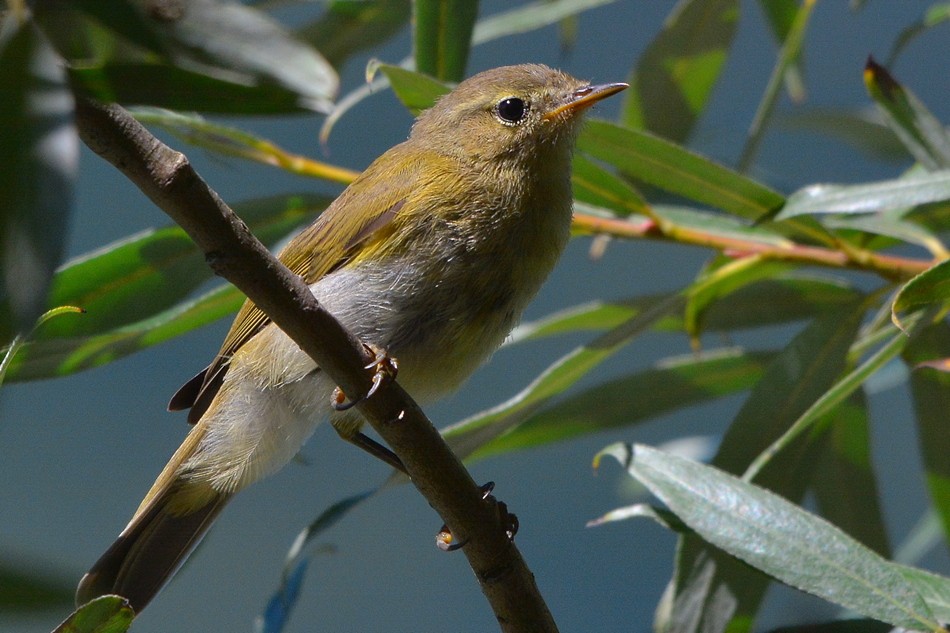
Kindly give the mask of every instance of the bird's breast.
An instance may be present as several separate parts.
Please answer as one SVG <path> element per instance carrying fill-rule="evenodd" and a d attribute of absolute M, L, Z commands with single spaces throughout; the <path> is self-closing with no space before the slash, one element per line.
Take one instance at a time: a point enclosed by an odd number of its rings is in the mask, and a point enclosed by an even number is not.
<path fill-rule="evenodd" d="M 436 397 L 456 387 L 501 345 L 554 266 L 569 237 L 570 206 L 546 209 L 540 217 L 511 218 L 512 222 L 500 222 L 489 231 L 472 233 L 446 223 L 440 227 L 429 226 L 425 243 L 409 254 L 389 257 L 384 261 L 367 261 L 335 271 L 311 287 L 318 298 L 342 323 L 365 341 L 384 348 L 399 361 L 399 381 L 416 397 L 424 400 Z"/>

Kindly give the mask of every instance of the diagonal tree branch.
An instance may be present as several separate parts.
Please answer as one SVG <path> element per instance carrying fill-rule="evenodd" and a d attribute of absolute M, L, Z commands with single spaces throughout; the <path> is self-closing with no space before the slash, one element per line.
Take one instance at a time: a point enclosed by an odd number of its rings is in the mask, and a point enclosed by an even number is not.
<path fill-rule="evenodd" d="M 229 280 L 252 300 L 307 353 L 353 400 L 368 392 L 373 372 L 365 368 L 374 360 L 361 343 L 320 306 L 303 281 L 274 258 L 241 221 L 193 169 L 185 156 L 160 142 L 119 105 L 105 105 L 78 98 L 76 120 L 82 141 L 100 156 L 114 165 L 194 239 L 215 273 Z M 489 502 L 422 411 L 396 382 L 391 382 L 357 405 L 359 411 L 402 460 L 414 484 L 445 522 L 466 555 L 504 633 L 558 631 L 552 617 L 523 558 L 505 533 L 505 513 L 495 501 Z"/>

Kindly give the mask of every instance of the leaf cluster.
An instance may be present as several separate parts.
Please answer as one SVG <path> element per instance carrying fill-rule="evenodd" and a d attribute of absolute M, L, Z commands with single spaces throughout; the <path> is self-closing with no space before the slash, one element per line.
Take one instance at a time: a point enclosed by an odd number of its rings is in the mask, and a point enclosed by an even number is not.
<path fill-rule="evenodd" d="M 753 118 L 741 157 L 728 166 L 689 149 L 691 133 L 710 104 L 729 55 L 742 8 L 737 0 L 682 0 L 629 73 L 631 86 L 617 121 L 594 120 L 582 131 L 574 164 L 575 232 L 602 241 L 647 239 L 708 249 L 712 254 L 693 282 L 675 292 L 579 305 L 517 328 L 508 345 L 572 334 L 590 339 L 553 363 L 513 398 L 443 430 L 458 455 L 472 459 L 502 455 L 635 424 L 729 395 L 748 394 L 707 464 L 644 446 L 610 445 L 598 457 L 612 455 L 665 505 L 665 510 L 641 504 L 609 512 L 595 524 L 648 515 L 678 533 L 674 573 L 654 625 L 662 631 L 751 631 L 769 583 L 779 581 L 891 626 L 934 632 L 950 619 L 950 579 L 892 561 L 871 453 L 869 383 L 886 368 L 903 367 L 901 382 L 915 403 L 915 419 L 899 421 L 919 436 L 923 475 L 929 487 L 935 541 L 950 543 L 950 326 L 950 264 L 945 239 L 950 223 L 950 136 L 944 123 L 884 66 L 870 59 L 862 74 L 875 114 L 815 111 L 797 115 L 794 124 L 858 139 L 854 151 L 899 152 L 914 166 L 881 181 L 845 185 L 817 182 L 788 193 L 748 175 L 783 93 L 796 101 L 805 98 L 804 43 L 816 2 L 760 1 L 777 46 L 774 69 Z M 309 178 L 347 183 L 353 172 L 281 148 L 244 130 L 204 119 L 201 114 L 282 114 L 309 110 L 328 114 L 325 130 L 378 87 L 388 84 L 407 108 L 418 113 L 464 76 L 471 47 L 555 23 L 569 44 L 576 15 L 608 0 L 536 2 L 478 19 L 477 2 L 337 1 L 293 31 L 275 21 L 262 6 L 202 0 L 180 14 L 173 3 L 75 1 L 11 5 L 0 30 L 0 117 L 14 133 L 0 136 L 0 246 L 0 381 L 13 382 L 55 377 L 97 367 L 233 314 L 243 298 L 231 285 L 206 289 L 211 273 L 195 245 L 175 225 L 138 234 L 64 263 L 62 257 L 77 168 L 72 108 L 77 97 L 127 104 L 141 121 L 215 154 L 254 162 Z M 256 235 L 270 245 L 309 222 L 330 200 L 297 191 L 232 205 Z M 288 559 L 286 576 L 265 617 L 265 630 L 281 630 L 290 614 L 309 559 L 310 540 L 370 498 L 368 493 L 338 503 L 306 529 Z M 696 350 L 597 384 L 597 370 L 609 359 L 629 352 L 649 331 L 689 337 Z M 356 53 L 372 50 L 411 22 L 413 51 L 402 62 L 370 64 L 370 83 L 335 101 L 338 68 Z M 793 333 L 761 350 L 734 346 L 704 349 L 709 334 L 732 338 L 756 328 L 778 325 Z M 926 29 L 946 27 L 946 3 L 939 3 L 894 38 L 895 57 Z M 116 623 L 97 629 L 79 611 L 62 630 L 122 630 L 130 620 L 122 603 L 102 603 Z M 816 513 L 801 508 L 808 494 L 816 500 Z M 840 631 L 854 624 L 836 620 L 826 628 Z"/>

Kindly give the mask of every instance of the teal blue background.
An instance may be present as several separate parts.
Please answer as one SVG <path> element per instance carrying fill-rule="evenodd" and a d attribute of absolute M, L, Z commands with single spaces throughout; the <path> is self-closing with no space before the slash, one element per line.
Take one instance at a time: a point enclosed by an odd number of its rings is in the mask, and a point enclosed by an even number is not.
<path fill-rule="evenodd" d="M 117 534 L 187 430 L 183 415 L 165 413 L 167 398 L 214 354 L 228 324 L 224 322 L 107 366 L 61 380 L 5 386 L 0 401 L 0 555 L 3 559 L 76 580 Z M 684 435 L 721 434 L 743 399 L 735 396 L 702 408 L 690 408 L 640 426 L 476 463 L 471 469 L 476 480 L 497 482 L 496 493 L 521 519 L 517 541 L 563 631 L 649 631 L 655 605 L 670 574 L 675 538 L 651 522 L 636 520 L 588 530 L 584 522 L 636 499 L 620 469 L 611 463 L 592 474 L 591 458 L 601 447 L 618 440 L 659 444 Z M 336 552 L 315 557 L 289 631 L 490 631 L 498 629 L 462 555 L 438 552 L 433 538 L 442 522 L 411 487 L 402 486 L 366 503 L 320 540 Z M 302 453 L 308 464 L 295 464 L 243 493 L 231 504 L 188 565 L 132 627 L 136 632 L 249 631 L 278 580 L 285 553 L 299 530 L 332 502 L 380 484 L 388 470 L 321 427 Z M 580 16 L 578 41 L 570 51 L 562 50 L 556 27 L 489 43 L 473 50 L 469 73 L 504 64 L 539 61 L 598 82 L 624 80 L 674 3 L 629 1 L 596 9 Z M 818 3 L 806 42 L 807 106 L 869 107 L 861 74 L 868 53 L 883 61 L 895 37 L 932 3 L 920 1 L 871 1 L 858 13 L 839 0 Z M 710 253 L 699 249 L 648 242 L 612 242 L 602 260 L 589 259 L 590 239 L 577 239 L 529 311 L 528 319 L 595 298 L 617 298 L 678 289 L 689 283 Z M 709 109 L 694 134 L 691 146 L 729 164 L 735 161 L 777 53 L 756 2 L 745 2 L 733 51 Z M 811 182 L 857 182 L 894 177 L 911 163 L 874 160 L 837 140 L 780 126 L 783 116 L 797 110 L 784 97 L 752 175 L 786 193 Z M 893 543 L 900 543 L 926 505 L 910 402 L 904 389 L 883 389 L 871 396 L 877 466 Z M 68 241 L 73 255 L 169 220 L 109 166 L 84 150 L 75 221 Z M 427 409 L 440 427 L 510 397 L 552 361 L 586 339 L 577 336 L 503 349 L 455 396 Z M 330 139 L 328 161 L 358 169 L 406 136 L 412 119 L 388 91 L 360 104 L 340 121 Z M 187 153 L 204 177 L 227 201 L 297 190 L 339 191 L 330 185 L 293 177 L 264 166 L 215 158 L 172 140 Z M 950 122 L 950 32 L 946 24 L 914 42 L 891 70 L 946 122 Z M 317 136 L 322 118 L 226 120 L 273 140 L 289 150 L 321 157 Z M 656 334 L 637 340 L 588 382 L 598 381 L 672 355 L 690 353 L 686 337 Z M 832 618 L 837 608 L 784 588 L 772 589 L 759 627 Z M 28 615 L 0 613 L 0 631 L 49 631 L 68 611 Z M 372 54 L 396 62 L 411 50 L 407 32 Z M 342 76 L 344 92 L 361 85 L 366 57 L 351 60 Z M 918 564 L 950 574 L 946 550 L 932 551 Z M 620 100 L 599 104 L 593 116 L 615 118 Z M 778 332 L 751 333 L 743 342 L 762 345 Z M 482 16 L 507 9 L 509 2 L 483 2 Z"/>

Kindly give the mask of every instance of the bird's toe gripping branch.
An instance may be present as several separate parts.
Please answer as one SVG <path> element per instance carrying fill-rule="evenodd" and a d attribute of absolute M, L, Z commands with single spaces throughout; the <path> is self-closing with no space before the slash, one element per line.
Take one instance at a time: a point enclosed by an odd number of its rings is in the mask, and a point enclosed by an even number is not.
<path fill-rule="evenodd" d="M 481 487 L 483 494 L 483 499 L 493 505 L 501 523 L 509 540 L 513 540 L 519 528 L 519 522 L 515 514 L 508 512 L 507 505 L 503 502 L 498 500 L 491 494 L 495 486 L 494 482 L 488 482 Z M 443 525 L 436 537 L 436 543 L 438 548 L 446 552 L 459 550 L 466 545 L 468 539 L 456 542 L 450 530 L 447 525 Z"/>
<path fill-rule="evenodd" d="M 348 401 L 346 396 L 340 387 L 335 388 L 332 395 L 332 406 L 337 411 L 346 411 L 362 401 L 370 398 L 385 384 L 394 380 L 398 372 L 398 361 L 389 355 L 384 349 L 364 343 L 365 348 L 374 356 L 374 360 L 363 368 L 368 369 L 374 369 L 371 387 L 363 397 Z"/>

